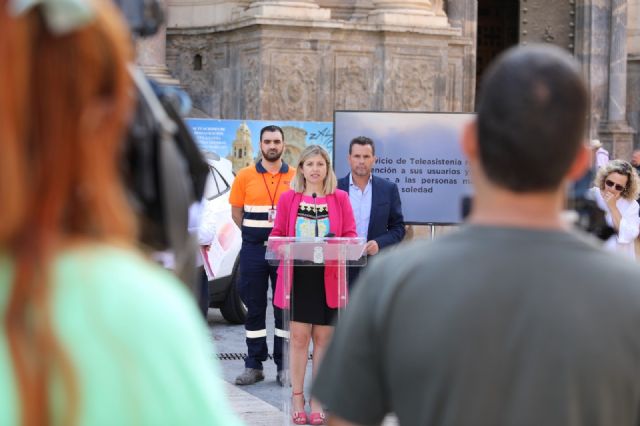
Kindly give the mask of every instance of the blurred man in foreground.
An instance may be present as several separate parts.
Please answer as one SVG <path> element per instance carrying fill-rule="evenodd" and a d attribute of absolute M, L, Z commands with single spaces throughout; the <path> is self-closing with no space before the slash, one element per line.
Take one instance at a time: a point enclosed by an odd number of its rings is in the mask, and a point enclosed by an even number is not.
<path fill-rule="evenodd" d="M 566 186 L 587 168 L 589 153 L 583 142 L 588 114 L 588 95 L 576 62 L 561 49 L 549 46 L 530 46 L 511 49 L 487 71 L 482 88 L 477 120 L 466 127 L 461 145 L 469 161 L 475 190 L 474 206 L 467 225 L 434 243 L 416 241 L 373 262 L 360 278 L 367 283 L 359 287 L 340 323 L 312 391 L 332 411 L 332 425 L 378 424 L 388 412 L 395 412 L 402 425 L 637 425 L 640 399 L 639 363 L 640 339 L 636 326 L 640 320 L 640 269 L 633 263 L 608 254 L 582 236 L 571 233 L 561 219 Z"/>

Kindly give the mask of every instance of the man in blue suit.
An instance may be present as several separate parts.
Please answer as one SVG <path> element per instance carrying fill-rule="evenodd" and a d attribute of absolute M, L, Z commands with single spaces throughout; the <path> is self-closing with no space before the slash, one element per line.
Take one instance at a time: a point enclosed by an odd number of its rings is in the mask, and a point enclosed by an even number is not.
<path fill-rule="evenodd" d="M 352 171 L 348 175 L 338 180 L 338 188 L 348 192 L 354 213 L 358 235 L 367 241 L 366 250 L 367 255 L 373 256 L 386 247 L 400 242 L 405 234 L 405 230 L 400 197 L 397 185 L 382 178 L 372 175 L 372 169 L 376 159 L 374 141 L 364 136 L 355 137 L 350 143 L 348 160 Z M 349 288 L 351 289 L 361 268 L 354 267 L 349 269 Z"/>

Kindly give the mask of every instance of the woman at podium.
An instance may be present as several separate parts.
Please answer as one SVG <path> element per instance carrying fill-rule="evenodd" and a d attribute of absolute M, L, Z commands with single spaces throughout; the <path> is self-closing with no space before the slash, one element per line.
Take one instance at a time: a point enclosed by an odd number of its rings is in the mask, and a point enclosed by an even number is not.
<path fill-rule="evenodd" d="M 334 267 L 310 262 L 310 266 L 294 266 L 292 271 L 288 271 L 281 265 L 278 271 L 274 302 L 277 307 L 290 310 L 290 375 L 292 386 L 292 419 L 294 424 L 324 424 L 324 414 L 321 404 L 313 398 L 310 402 L 310 416 L 305 412 L 304 381 L 310 340 L 313 340 L 313 371 L 315 375 L 333 332 L 332 322 L 337 309 L 341 306 L 338 291 L 338 270 Z M 347 192 L 337 189 L 337 179 L 331 167 L 328 152 L 318 145 L 310 145 L 301 153 L 291 190 L 282 194 L 277 206 L 277 213 L 271 236 L 308 237 L 357 237 L 355 220 Z M 291 306 L 287 306 L 283 281 L 283 273 L 292 273 Z"/>

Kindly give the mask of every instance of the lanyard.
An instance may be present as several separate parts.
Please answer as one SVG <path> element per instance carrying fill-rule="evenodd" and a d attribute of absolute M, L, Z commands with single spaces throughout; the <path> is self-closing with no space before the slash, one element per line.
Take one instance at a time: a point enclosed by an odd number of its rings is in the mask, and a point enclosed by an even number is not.
<path fill-rule="evenodd" d="M 282 175 L 282 173 L 278 172 L 279 176 L 277 184 L 274 193 L 273 198 L 271 195 L 267 182 L 266 183 L 265 173 L 262 173 L 263 180 L 271 203 L 271 209 L 274 209 L 275 205 L 275 198 L 276 198 L 280 182 Z"/>

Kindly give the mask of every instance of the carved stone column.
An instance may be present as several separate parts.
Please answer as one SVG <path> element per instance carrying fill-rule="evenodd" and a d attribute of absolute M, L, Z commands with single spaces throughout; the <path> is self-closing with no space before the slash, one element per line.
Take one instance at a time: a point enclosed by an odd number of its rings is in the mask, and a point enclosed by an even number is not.
<path fill-rule="evenodd" d="M 599 138 L 610 154 L 610 158 L 620 158 L 627 159 L 631 150 L 633 131 L 628 125 L 626 119 L 626 66 L 627 62 L 626 45 L 627 13 L 626 0 L 584 0 L 576 3 L 576 37 L 575 54 L 582 64 L 584 73 L 591 95 L 590 138 Z"/>
<path fill-rule="evenodd" d="M 635 130 L 633 147 L 637 149 L 640 145 L 640 55 L 635 55 L 630 57 L 629 55 L 627 67 L 627 85 L 628 89 L 627 106 L 627 118 L 629 123 Z"/>
<path fill-rule="evenodd" d="M 460 28 L 463 35 L 477 41 L 478 5 L 476 1 L 458 0 L 449 0 L 445 3 L 447 4 L 446 15 L 452 28 Z M 464 83 L 466 96 L 462 99 L 462 111 L 467 112 L 473 112 L 475 108 L 476 86 L 477 48 L 477 42 L 464 48 L 465 52 L 463 68 L 464 72 Z"/>
<path fill-rule="evenodd" d="M 611 7 L 610 47 L 609 56 L 609 77 L 607 121 L 603 123 L 600 129 L 601 140 L 606 145 L 610 146 L 613 150 L 611 158 L 629 159 L 632 149 L 634 130 L 628 126 L 626 119 L 627 87 L 627 0 L 612 0 Z"/>
<path fill-rule="evenodd" d="M 610 39 L 609 87 L 608 117 L 609 121 L 620 121 L 625 119 L 626 97 L 627 44 L 626 35 L 627 13 L 626 0 L 612 0 L 612 11 Z"/>
<path fill-rule="evenodd" d="M 628 0 L 628 41 L 627 46 L 629 55 L 635 57 L 640 56 L 640 0 Z"/>
<path fill-rule="evenodd" d="M 634 137 L 634 149 L 640 147 L 640 0 L 630 0 L 628 3 L 628 34 L 627 47 L 628 51 L 627 72 L 627 118 L 630 125 L 635 129 L 636 133 Z"/>
<path fill-rule="evenodd" d="M 250 2 L 249 8 L 242 14 L 242 17 L 253 18 L 265 18 L 311 20 L 329 20 L 331 16 L 331 10 L 322 8 L 317 4 L 316 0 L 254 0 Z"/>
<path fill-rule="evenodd" d="M 163 25 L 154 36 L 136 40 L 136 53 L 137 55 L 136 62 L 147 76 L 154 79 L 160 84 L 172 86 L 179 86 L 180 82 L 171 76 L 166 65 L 166 25 Z M 166 9 L 164 0 L 159 0 L 165 10 Z"/>
<path fill-rule="evenodd" d="M 399 0 L 372 0 L 374 9 L 369 15 L 368 19 L 370 23 L 385 25 L 389 25 L 409 27 L 436 27 L 449 26 L 443 8 L 443 0 L 411 0 L 407 1 Z"/>

